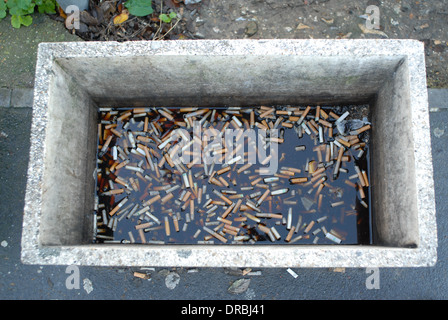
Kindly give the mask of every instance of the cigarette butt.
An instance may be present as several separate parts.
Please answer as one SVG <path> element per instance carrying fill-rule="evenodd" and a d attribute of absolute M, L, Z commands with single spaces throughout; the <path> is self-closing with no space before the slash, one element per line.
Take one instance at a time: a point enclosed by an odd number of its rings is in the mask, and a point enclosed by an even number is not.
<path fill-rule="evenodd" d="M 345 183 L 350 186 L 354 188 L 358 187 L 357 186 L 357 185 L 349 180 L 345 180 Z"/>
<path fill-rule="evenodd" d="M 226 166 L 228 167 L 225 167 L 217 171 L 217 175 L 220 175 L 229 171 L 230 171 L 231 167 L 230 166 Z"/>
<path fill-rule="evenodd" d="M 179 226 L 178 219 L 176 215 L 173 215 L 173 221 L 174 227 L 176 232 L 179 232 Z"/>
<path fill-rule="evenodd" d="M 256 205 L 257 207 L 261 205 L 261 204 L 266 198 L 270 193 L 270 191 L 268 188 L 258 200 Z"/>
<path fill-rule="evenodd" d="M 336 120 L 339 119 L 339 116 L 337 115 L 332 111 L 331 112 L 330 110 L 329 115 Z"/>
<path fill-rule="evenodd" d="M 281 238 L 280 234 L 278 232 L 273 225 L 270 229 L 274 236 L 277 240 Z"/>
<path fill-rule="evenodd" d="M 190 203 L 190 218 L 193 219 L 194 219 L 195 208 L 194 205 L 194 201 L 192 198 L 189 203 Z"/>
<path fill-rule="evenodd" d="M 370 129 L 371 129 L 371 126 L 370 125 L 366 125 L 357 130 L 353 131 L 353 133 L 357 135 L 361 133 Z M 352 133 L 351 131 L 350 134 Z"/>
<path fill-rule="evenodd" d="M 243 201 L 243 199 L 239 199 L 235 205 L 232 211 L 232 213 L 237 213 L 239 210 Z"/>
<path fill-rule="evenodd" d="M 364 181 L 366 187 L 369 187 L 369 184 L 367 174 L 365 170 L 362 170 L 361 172 L 363 177 L 363 181 Z"/>
<path fill-rule="evenodd" d="M 336 207 L 344 204 L 344 201 L 340 201 L 338 202 L 334 202 L 330 204 L 332 208 L 333 207 Z"/>
<path fill-rule="evenodd" d="M 225 224 L 230 225 L 232 224 L 232 221 L 229 220 L 221 217 L 217 217 L 217 220 Z"/>
<path fill-rule="evenodd" d="M 143 229 L 138 229 L 138 234 L 139 232 L 140 239 L 142 243 L 146 243 L 146 240 Z"/>
<path fill-rule="evenodd" d="M 174 197 L 175 196 L 171 193 L 168 194 L 161 199 L 161 203 L 164 203 L 168 201 Z"/>
<path fill-rule="evenodd" d="M 285 239 L 286 242 L 290 242 L 291 239 L 293 234 L 294 234 L 295 228 L 295 226 L 292 226 L 286 238 Z"/>
<path fill-rule="evenodd" d="M 320 118 L 318 122 L 324 126 L 330 128 L 332 127 L 332 124 L 329 122 L 325 120 L 321 119 Z"/>
<path fill-rule="evenodd" d="M 337 141 L 343 145 L 348 148 L 350 148 L 351 144 L 349 142 L 342 139 L 336 139 Z"/>
<path fill-rule="evenodd" d="M 267 227 L 261 224 L 257 224 L 258 229 L 262 231 L 267 234 L 270 232 L 270 229 Z"/>
<path fill-rule="evenodd" d="M 134 277 L 135 277 L 147 280 L 151 278 L 150 277 L 148 274 L 145 273 L 135 272 L 133 273 Z"/>
<path fill-rule="evenodd" d="M 152 222 L 149 222 L 141 224 L 135 226 L 135 228 L 136 230 L 148 228 L 152 226 L 153 226 L 154 223 Z"/>
<path fill-rule="evenodd" d="M 170 230 L 169 221 L 167 216 L 165 216 L 164 219 L 165 226 L 165 230 L 166 236 L 170 236 Z"/>
<path fill-rule="evenodd" d="M 146 202 L 145 201 L 144 205 L 149 206 L 162 198 L 161 197 L 160 195 L 156 195 L 156 196 L 150 199 Z"/>
<path fill-rule="evenodd" d="M 218 178 L 218 179 L 221 183 L 227 187 L 229 187 L 229 183 L 221 176 L 219 177 Z"/>
<path fill-rule="evenodd" d="M 322 167 L 312 173 L 312 175 L 313 177 L 324 172 L 326 169 L 325 167 Z"/>
<path fill-rule="evenodd" d="M 355 170 L 358 176 L 361 186 L 364 187 L 366 186 L 366 184 L 364 180 L 364 177 L 361 171 L 358 166 L 355 166 Z"/>
<path fill-rule="evenodd" d="M 203 229 L 214 237 L 221 241 L 225 243 L 227 242 L 227 239 L 220 235 L 214 231 L 210 229 L 209 228 L 204 226 Z"/>
<path fill-rule="evenodd" d="M 318 210 L 322 209 L 321 208 L 323 197 L 323 195 L 321 194 L 319 194 L 318 201 Z"/>
<path fill-rule="evenodd" d="M 358 186 L 358 190 L 361 198 L 363 199 L 365 198 L 365 194 L 362 186 Z"/>
<path fill-rule="evenodd" d="M 311 230 L 315 223 L 314 219 L 313 221 L 312 221 L 309 223 L 304 231 L 304 233 L 307 233 Z"/>
<path fill-rule="evenodd" d="M 295 184 L 304 183 L 308 181 L 308 178 L 306 177 L 299 177 L 297 178 L 293 178 L 289 179 L 290 183 Z"/>
<path fill-rule="evenodd" d="M 310 105 L 309 107 L 308 105 L 297 122 L 298 125 L 300 125 L 305 118 L 308 113 L 311 109 Z"/>
<path fill-rule="evenodd" d="M 237 170 L 237 172 L 238 174 L 250 168 L 252 165 L 251 163 L 248 163 L 242 166 L 242 167 Z"/>

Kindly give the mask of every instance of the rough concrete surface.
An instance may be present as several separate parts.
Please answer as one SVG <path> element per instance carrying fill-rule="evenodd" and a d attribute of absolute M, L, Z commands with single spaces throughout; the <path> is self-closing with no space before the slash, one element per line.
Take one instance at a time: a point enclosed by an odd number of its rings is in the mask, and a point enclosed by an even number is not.
<path fill-rule="evenodd" d="M 250 275 L 242 276 L 241 272 L 220 268 L 193 269 L 179 268 L 175 270 L 168 268 L 145 269 L 135 268 L 79 267 L 80 283 L 79 289 L 68 289 L 65 282 L 71 273 L 65 266 L 34 266 L 20 264 L 20 243 L 26 167 L 27 169 L 28 153 L 23 151 L 29 148 L 28 138 L 31 116 L 31 108 L 9 109 L 1 108 L 0 113 L 1 168 L 8 168 L 0 171 L 0 191 L 3 199 L 9 200 L 0 202 L 2 221 L 0 225 L 0 299 L 188 299 L 194 300 L 209 299 L 262 300 L 283 299 L 448 299 L 447 280 L 447 237 L 448 225 L 445 213 L 448 209 L 444 189 L 448 175 L 445 163 L 448 153 L 445 148 L 448 131 L 448 111 L 431 113 L 431 130 L 435 171 L 436 200 L 439 238 L 438 254 L 440 258 L 435 267 L 425 268 L 380 268 L 379 289 L 367 289 L 366 282 L 368 275 L 365 268 L 329 269 L 293 269 L 299 276 L 295 279 L 283 268 L 251 270 L 261 271 L 261 275 Z M 227 291 L 231 284 L 241 278 L 251 278 L 250 285 L 245 292 L 234 295 Z M 170 271 L 174 271 L 180 276 L 179 283 L 172 289 L 167 288 L 165 280 Z M 133 277 L 134 270 L 151 275 L 149 280 Z"/>
<path fill-rule="evenodd" d="M 78 37 L 70 34 L 65 28 L 62 23 L 52 20 L 48 16 L 40 14 L 34 14 L 32 25 L 18 29 L 14 29 L 11 25 L 9 16 L 0 21 L 0 88 L 32 88 L 34 84 L 34 76 L 37 47 L 40 42 L 80 41 Z"/>
<path fill-rule="evenodd" d="M 379 289 L 367 289 L 366 284 L 368 275 L 365 268 L 331 269 L 293 269 L 299 276 L 295 279 L 284 269 L 255 269 L 262 274 L 241 276 L 241 272 L 221 268 L 196 270 L 159 268 L 155 269 L 92 267 L 79 267 L 80 287 L 71 289 L 66 287 L 67 273 L 66 266 L 32 266 L 20 264 L 20 245 L 31 120 L 31 108 L 0 108 L 0 213 L 2 220 L 0 227 L 0 299 L 185 299 L 198 300 L 205 299 L 266 300 L 295 299 L 448 299 L 447 259 L 448 205 L 445 189 L 448 178 L 446 141 L 448 137 L 448 113 L 446 109 L 430 113 L 431 132 L 438 234 L 438 262 L 433 268 L 380 268 Z M 381 35 L 363 34 L 357 25 L 364 20 L 360 17 L 369 3 L 376 4 L 382 8 L 382 29 L 389 38 L 411 38 L 425 41 L 426 58 L 429 87 L 447 87 L 447 31 L 447 1 L 311 1 L 292 1 L 256 0 L 244 2 L 223 0 L 202 0 L 202 6 L 193 15 L 189 30 L 199 38 L 244 38 L 256 30 L 252 37 L 258 38 L 267 37 L 327 38 L 325 31 L 335 33 L 328 37 L 346 36 L 351 32 L 350 37 L 381 38 Z M 0 22 L 0 88 L 33 87 L 36 45 L 32 44 L 39 33 L 28 34 L 34 27 L 13 30 L 8 18 Z M 79 39 L 66 34 L 62 26 L 43 17 L 49 30 L 40 33 L 54 35 L 39 41 L 60 41 L 66 37 Z M 234 295 L 227 291 L 231 284 L 242 277 L 252 279 L 246 292 Z M 179 283 L 172 289 L 168 288 L 165 281 L 170 271 L 175 271 L 179 276 Z M 151 274 L 149 281 L 132 276 L 134 271 Z M 430 96 L 430 109 L 439 108 L 441 103 L 434 105 Z M 20 33 L 25 35 L 25 41 L 17 41 Z M 352 23 L 344 26 L 338 24 L 351 19 Z M 322 18 L 335 22 L 327 24 Z M 257 20 L 249 25 L 249 19 Z M 299 27 L 300 23 L 310 27 Z"/>

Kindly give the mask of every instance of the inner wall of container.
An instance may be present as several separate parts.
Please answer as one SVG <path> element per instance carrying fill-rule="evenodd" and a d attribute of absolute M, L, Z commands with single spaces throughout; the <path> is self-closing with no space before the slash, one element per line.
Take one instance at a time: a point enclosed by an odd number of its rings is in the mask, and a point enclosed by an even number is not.
<path fill-rule="evenodd" d="M 161 56 L 57 59 L 53 67 L 54 74 L 51 78 L 46 158 L 44 178 L 40 243 L 44 245 L 72 245 L 89 243 L 93 237 L 92 214 L 94 206 L 94 176 L 97 129 L 96 122 L 98 106 L 124 107 L 151 106 L 225 106 L 331 104 L 370 104 L 372 121 L 371 160 L 370 173 L 371 177 L 375 244 L 401 247 L 418 245 L 417 212 L 411 112 L 408 106 L 409 96 L 409 84 L 405 81 L 408 71 L 405 57 L 389 56 L 371 56 L 354 59 L 350 57 L 256 56 Z"/>
<path fill-rule="evenodd" d="M 325 197 L 323 207 L 314 213 L 308 213 L 301 201 L 302 197 L 308 198 L 312 197 L 308 191 L 312 190 L 316 191 L 317 187 L 312 189 L 288 183 L 284 179 L 280 179 L 279 186 L 272 186 L 271 190 L 286 188 L 298 193 L 292 196 L 292 192 L 279 197 L 283 200 L 276 200 L 268 208 L 263 204 L 260 208 L 261 212 L 280 213 L 286 218 L 288 214 L 288 208 L 292 209 L 293 215 L 293 223 L 295 227 L 300 215 L 303 219 L 300 228 L 305 223 L 315 221 L 324 216 L 329 219 L 317 224 L 322 228 L 338 230 L 344 234 L 342 244 L 346 245 L 361 244 L 365 245 L 372 244 L 371 217 L 372 208 L 370 204 L 370 188 L 364 189 L 369 195 L 363 200 L 369 204 L 366 209 L 362 206 L 358 197 L 358 191 L 344 182 L 350 176 L 356 173 L 354 167 L 355 163 L 370 176 L 369 167 L 370 162 L 369 133 L 363 134 L 367 144 L 362 160 L 353 156 L 343 167 L 348 169 L 348 173 L 339 172 L 339 178 L 333 181 L 330 177 L 328 181 L 333 188 L 340 188 L 341 195 L 337 198 L 332 196 L 326 187 L 322 193 Z M 143 237 L 136 232 L 137 218 L 128 216 L 129 210 L 125 207 L 143 203 L 155 195 L 145 197 L 145 188 L 143 183 L 138 190 L 134 190 L 129 194 L 124 193 L 113 196 L 113 203 L 111 203 L 111 196 L 102 196 L 101 192 L 97 190 L 99 201 L 104 207 L 98 211 L 99 221 L 99 228 L 102 230 L 98 236 L 99 243 L 111 241 L 119 242 L 131 240 L 129 232 L 137 239 Z M 184 223 L 189 225 L 186 231 L 172 232 L 170 236 L 165 234 L 165 230 L 150 230 L 146 236 L 146 240 L 160 241 L 165 244 L 189 244 L 196 245 L 201 242 L 202 237 L 193 236 L 197 230 L 201 231 L 198 221 L 203 219 L 208 221 L 203 215 L 206 210 L 203 205 L 206 201 L 195 203 L 195 213 L 199 218 L 192 219 L 191 223 L 185 223 L 186 216 L 190 211 L 190 207 L 181 210 L 180 205 L 173 205 L 174 199 L 178 198 L 180 190 L 176 190 L 171 194 L 175 197 L 162 205 L 156 201 L 150 212 L 163 222 L 164 214 L 160 215 L 163 210 L 170 209 L 181 213 L 182 218 L 177 222 L 181 230 Z M 317 154 L 312 149 L 316 146 L 311 135 L 303 133 L 303 138 L 299 139 L 294 129 L 283 127 L 284 133 L 284 142 L 278 145 L 278 156 L 282 155 L 276 173 L 281 173 L 281 167 L 298 168 L 304 171 L 306 160 L 317 160 Z M 281 236 L 282 241 L 269 240 L 268 236 L 255 227 L 254 223 L 249 219 L 247 225 L 241 233 L 250 236 L 253 242 L 247 240 L 242 244 L 261 245 L 265 244 L 274 245 L 287 245 L 289 240 L 284 241 L 288 235 L 289 229 L 287 231 L 285 225 L 274 226 Z M 248 186 L 251 181 L 248 177 L 254 174 L 252 170 L 250 174 L 232 174 L 232 177 L 226 177 L 231 181 L 235 179 L 234 183 L 230 182 L 228 188 L 218 186 L 204 178 L 192 179 L 201 186 L 206 184 L 207 190 L 206 194 L 211 196 L 211 199 L 218 200 L 211 190 L 221 190 L 224 194 L 225 190 L 238 190 L 243 186 Z M 330 106 L 322 105 L 322 109 L 327 113 L 332 111 L 342 115 L 346 110 L 350 113 L 347 119 L 356 119 L 360 120 L 364 117 L 370 118 L 368 105 Z M 102 215 L 100 211 L 110 212 L 123 199 L 132 199 L 116 212 L 115 217 L 119 216 L 118 226 L 114 232 L 111 227 L 105 227 L 109 220 Z M 126 180 L 131 177 L 139 181 L 134 172 L 126 169 L 121 169 L 113 173 L 122 180 Z M 126 130 L 122 129 L 122 124 L 130 122 L 117 121 L 118 126 L 114 129 L 122 133 L 128 129 L 134 132 L 144 130 L 136 124 L 131 124 Z M 321 236 L 308 239 L 302 239 L 296 243 L 301 245 L 314 244 L 313 240 L 320 239 Z M 128 140 L 124 137 L 118 138 L 112 140 L 108 150 L 114 145 L 118 145 L 124 149 L 124 145 L 119 140 Z M 345 207 L 329 208 L 329 202 L 345 201 Z M 263 224 L 268 228 L 274 225 L 277 219 L 261 219 Z M 244 199 L 248 200 L 248 195 L 261 190 L 257 187 L 250 191 L 236 191 L 245 195 Z M 167 107 L 174 113 L 177 121 L 184 120 L 178 112 L 174 106 Z M 194 166 L 188 170 L 194 175 L 203 171 L 202 167 Z M 332 240 L 325 239 L 317 241 L 318 245 L 333 244 Z M 130 156 L 131 161 L 130 165 L 134 166 L 142 158 Z M 147 170 L 142 175 L 149 174 L 155 180 L 155 174 L 147 166 L 143 165 Z M 99 170 L 104 173 L 110 165 L 104 164 L 99 165 Z M 308 114 L 314 119 L 316 108 L 312 107 Z M 160 187 L 156 181 L 151 180 L 151 191 L 155 187 Z M 306 150 L 298 151 L 294 150 L 297 145 L 305 146 Z M 249 114 L 242 111 L 242 117 L 249 122 Z M 212 108 L 219 114 L 228 108 Z M 241 214 L 230 214 L 228 219 L 232 220 Z M 242 108 L 242 110 L 250 111 L 260 106 L 252 106 L 252 108 Z M 307 172 L 303 171 L 297 176 L 307 176 L 311 178 Z M 119 109 L 121 114 L 125 114 L 131 109 Z M 136 122 L 144 122 L 144 117 L 137 117 Z M 233 244 L 232 239 L 227 239 L 226 245 Z M 298 202 L 286 204 L 287 199 Z M 257 216 L 257 212 L 249 210 L 250 214 Z M 222 167 L 218 164 L 215 168 L 218 172 Z M 210 125 L 220 131 L 219 125 Z M 303 109 L 307 106 L 290 106 Z M 302 235 L 305 227 L 300 232 L 294 236 Z M 279 109 L 286 106 L 271 106 L 266 107 L 275 107 Z M 257 169 L 257 164 L 248 170 Z M 148 118 L 150 122 L 154 120 L 150 115 Z M 226 207 L 216 211 L 221 213 Z M 218 241 L 213 244 L 221 244 L 224 242 Z M 180 180 L 173 184 L 182 184 Z M 311 208 L 316 210 L 317 204 Z M 102 179 L 108 179 L 104 174 Z M 257 202 L 252 197 L 250 201 Z M 215 219 L 209 218 L 212 223 Z M 162 226 L 155 225 L 156 229 Z M 108 240 L 104 237 L 113 237 Z M 122 187 L 116 183 L 117 188 Z M 124 214 L 119 212 L 124 209 Z M 327 221 L 332 221 L 328 226 Z M 217 123 L 223 124 L 223 122 L 217 121 Z M 171 166 L 167 165 L 168 171 Z M 206 198 L 204 193 L 202 199 Z M 265 119 L 274 122 L 272 119 Z M 230 199 L 232 195 L 227 195 Z M 148 222 L 144 220 L 140 223 Z M 312 232 L 308 232 L 309 237 Z M 141 134 L 133 133 L 138 136 Z M 139 211 L 141 207 L 135 210 Z"/>

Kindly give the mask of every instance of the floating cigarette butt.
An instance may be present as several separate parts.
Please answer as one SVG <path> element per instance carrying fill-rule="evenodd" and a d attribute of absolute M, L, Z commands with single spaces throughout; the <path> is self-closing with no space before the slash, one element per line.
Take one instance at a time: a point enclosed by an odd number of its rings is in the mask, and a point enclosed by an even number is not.
<path fill-rule="evenodd" d="M 362 200 L 360 201 L 361 205 L 362 205 L 366 208 L 368 208 L 368 206 L 366 202 Z"/>
<path fill-rule="evenodd" d="M 335 120 L 339 119 L 339 116 L 337 115 L 332 111 L 329 112 L 329 116 L 330 116 L 335 119 L 337 119 Z"/>
<path fill-rule="evenodd" d="M 297 122 L 298 125 L 302 125 L 301 124 L 310 110 L 312 109 L 310 108 L 312 107 L 308 106 L 306 108 Z"/>
<path fill-rule="evenodd" d="M 154 223 L 152 222 L 146 222 L 148 223 L 143 223 L 135 226 L 135 229 L 137 229 L 135 230 L 148 228 L 154 225 Z"/>
<path fill-rule="evenodd" d="M 205 231 L 212 235 L 212 236 L 225 243 L 227 242 L 227 239 L 219 234 L 212 230 L 207 227 L 204 226 L 203 229 Z"/>
<path fill-rule="evenodd" d="M 365 198 L 365 194 L 362 186 L 358 186 L 358 190 L 361 198 L 363 199 Z"/>
<path fill-rule="evenodd" d="M 305 234 L 309 232 L 311 230 L 315 223 L 314 219 L 313 221 L 312 221 L 309 223 L 304 231 Z"/>
<path fill-rule="evenodd" d="M 282 237 L 280 235 L 274 226 L 273 225 L 270 229 L 277 241 L 278 240 Z"/>
<path fill-rule="evenodd" d="M 261 221 L 260 219 L 246 212 L 242 213 L 248 218 L 258 223 L 262 222 Z"/>
<path fill-rule="evenodd" d="M 371 126 L 370 125 L 366 125 L 362 127 L 361 128 L 350 132 L 350 135 L 357 135 L 361 133 L 370 129 L 371 129 Z"/>
<path fill-rule="evenodd" d="M 270 193 L 270 191 L 268 188 L 258 200 L 256 205 L 258 208 L 261 204 L 266 198 Z"/>
<path fill-rule="evenodd" d="M 242 166 L 242 167 L 237 170 L 237 172 L 238 174 L 245 171 L 251 167 L 252 165 L 253 164 L 249 163 Z"/>
<path fill-rule="evenodd" d="M 271 192 L 271 195 L 275 196 L 277 195 L 281 195 L 287 193 L 289 190 L 289 188 L 285 188 L 281 189 L 275 190 Z"/>
<path fill-rule="evenodd" d="M 199 109 L 201 110 L 194 111 L 184 115 L 184 118 L 189 119 L 187 118 L 195 117 L 206 113 L 210 110 L 208 109 Z"/>
<path fill-rule="evenodd" d="M 142 205 L 146 206 L 149 206 L 162 198 L 161 197 L 160 195 L 156 195 L 156 196 L 150 199 Z"/>
<path fill-rule="evenodd" d="M 113 216 L 118 210 L 119 209 L 128 201 L 128 198 L 124 198 L 124 199 L 120 201 L 114 209 L 110 212 L 109 213 L 110 216 Z"/>
<path fill-rule="evenodd" d="M 293 178 L 289 179 L 289 180 L 291 184 L 295 184 L 304 183 L 308 181 L 308 178 L 306 177 L 301 177 L 297 178 Z"/>
<path fill-rule="evenodd" d="M 167 216 L 164 217 L 165 230 L 166 236 L 170 236 L 171 232 L 170 234 L 170 228 L 169 221 Z"/>
<path fill-rule="evenodd" d="M 277 177 L 268 177 L 270 178 L 265 178 L 263 179 L 264 183 L 269 183 L 278 181 L 280 179 Z"/>
<path fill-rule="evenodd" d="M 340 244 L 342 240 L 331 233 L 329 232 L 327 232 L 325 236 L 330 240 L 338 244 Z"/>
<path fill-rule="evenodd" d="M 291 239 L 293 234 L 294 234 L 295 228 L 293 225 L 290 229 L 288 234 L 286 238 L 285 239 L 286 242 L 290 242 Z"/>
<path fill-rule="evenodd" d="M 332 206 L 330 207 L 335 207 L 340 206 L 344 204 L 344 201 L 340 201 L 338 202 L 334 202 L 330 204 Z"/>
<path fill-rule="evenodd" d="M 174 197 L 175 196 L 171 193 L 169 193 L 161 199 L 161 203 L 164 203 L 168 201 Z"/>
<path fill-rule="evenodd" d="M 286 227 L 289 231 L 292 227 L 292 208 L 290 208 L 288 209 L 287 222 L 287 227 Z"/>
<path fill-rule="evenodd" d="M 361 172 L 363 177 L 363 181 L 364 181 L 366 187 L 369 187 L 368 179 L 367 174 L 365 170 L 362 170 Z"/>
<path fill-rule="evenodd" d="M 232 167 L 228 166 L 223 168 L 219 170 L 218 170 L 216 174 L 219 175 L 220 175 L 227 172 L 231 170 L 231 168 Z"/>
<path fill-rule="evenodd" d="M 139 233 L 140 240 L 142 243 L 146 243 L 146 239 L 145 237 L 144 230 L 142 229 L 138 229 L 138 233 Z"/>
<path fill-rule="evenodd" d="M 359 167 L 358 166 L 354 166 L 355 170 L 357 173 L 361 186 L 364 187 L 366 186 L 366 184 L 364 180 L 364 177 Z"/>
<path fill-rule="evenodd" d="M 306 150 L 306 146 L 304 145 L 299 145 L 301 146 L 297 146 L 295 147 L 295 151 L 302 151 Z"/>
<path fill-rule="evenodd" d="M 354 188 L 358 187 L 357 186 L 357 185 L 349 180 L 346 179 L 344 182 L 346 182 L 344 183 Z"/>
<path fill-rule="evenodd" d="M 105 142 L 102 147 L 100 152 L 98 156 L 99 158 L 103 157 L 107 150 L 113 137 L 113 135 L 110 135 Z"/>

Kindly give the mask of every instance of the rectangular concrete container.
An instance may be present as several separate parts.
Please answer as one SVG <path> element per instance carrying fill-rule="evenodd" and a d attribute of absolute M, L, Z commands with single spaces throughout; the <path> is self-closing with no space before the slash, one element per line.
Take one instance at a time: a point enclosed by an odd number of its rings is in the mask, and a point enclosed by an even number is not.
<path fill-rule="evenodd" d="M 120 266 L 251 267 L 409 267 L 434 265 L 437 257 L 437 242 L 432 164 L 423 43 L 412 40 L 198 40 L 200 41 L 45 43 L 39 46 L 36 72 L 30 156 L 23 221 L 22 262 L 29 264 Z M 97 107 L 102 106 L 242 106 L 270 104 L 319 104 L 370 103 L 372 121 L 371 150 L 371 185 L 374 210 L 373 227 L 375 241 L 373 245 L 275 245 L 135 245 L 92 244 L 96 149 Z"/>

